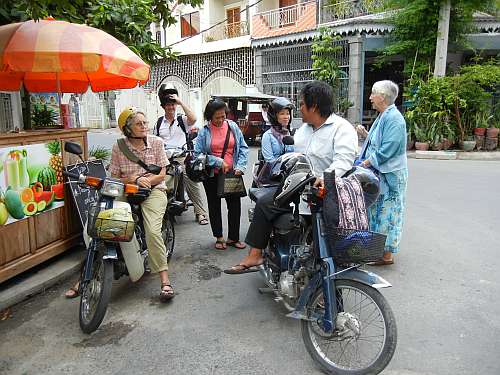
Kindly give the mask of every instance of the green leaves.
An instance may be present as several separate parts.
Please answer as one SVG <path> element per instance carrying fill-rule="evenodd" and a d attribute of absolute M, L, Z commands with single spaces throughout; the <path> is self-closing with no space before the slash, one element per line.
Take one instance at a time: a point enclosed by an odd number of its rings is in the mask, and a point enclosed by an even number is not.
<path fill-rule="evenodd" d="M 379 61 L 379 65 L 387 62 L 389 57 L 397 55 L 403 56 L 405 60 L 404 72 L 407 78 L 416 77 L 424 79 L 433 74 L 434 61 L 441 0 L 388 0 L 389 7 L 399 9 L 391 15 L 388 20 L 394 25 L 394 30 L 390 33 L 389 45 L 381 51 L 382 55 Z M 490 11 L 495 8 L 495 0 L 452 0 L 452 8 L 450 18 L 449 40 L 450 46 L 459 48 L 465 45 L 465 34 L 470 32 L 473 28 L 472 21 L 472 14 L 476 10 Z"/>

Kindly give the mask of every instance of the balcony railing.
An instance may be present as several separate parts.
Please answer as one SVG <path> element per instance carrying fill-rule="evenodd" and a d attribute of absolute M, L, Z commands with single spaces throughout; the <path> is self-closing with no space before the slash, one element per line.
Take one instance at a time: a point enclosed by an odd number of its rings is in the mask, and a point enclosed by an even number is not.
<path fill-rule="evenodd" d="M 228 23 L 223 23 L 214 27 L 207 32 L 204 37 L 205 42 L 209 42 L 216 41 L 248 35 L 249 34 L 248 25 L 247 21 L 238 21 L 240 22 Z"/>
<path fill-rule="evenodd" d="M 271 29 L 275 29 L 295 25 L 297 21 L 301 18 L 306 11 L 307 7 L 316 1 L 309 1 L 289 6 L 260 13 L 258 15 L 262 17 L 267 25 Z"/>
<path fill-rule="evenodd" d="M 320 0 L 320 23 L 327 23 L 373 14 L 381 12 L 387 9 L 386 1 L 382 0 Z"/>

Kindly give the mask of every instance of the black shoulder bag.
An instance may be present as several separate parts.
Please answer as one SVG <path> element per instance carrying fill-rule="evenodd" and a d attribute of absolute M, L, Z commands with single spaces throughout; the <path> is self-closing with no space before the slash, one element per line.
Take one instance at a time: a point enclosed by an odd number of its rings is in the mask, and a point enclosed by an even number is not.
<path fill-rule="evenodd" d="M 236 176 L 233 170 L 224 174 L 220 168 L 217 179 L 217 196 L 221 198 L 232 197 L 245 197 L 247 194 L 242 175 Z M 231 131 L 228 123 L 228 128 L 223 149 L 221 156 L 223 160 L 228 146 Z"/>

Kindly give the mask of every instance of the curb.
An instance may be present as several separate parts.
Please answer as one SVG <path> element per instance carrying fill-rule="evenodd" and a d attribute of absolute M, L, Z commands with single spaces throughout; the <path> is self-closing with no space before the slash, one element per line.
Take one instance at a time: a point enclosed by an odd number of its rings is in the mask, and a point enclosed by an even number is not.
<path fill-rule="evenodd" d="M 0 299 L 0 311 L 19 303 L 29 298 L 34 295 L 38 294 L 57 283 L 67 278 L 76 274 L 79 270 L 83 261 L 84 252 L 80 247 L 76 247 L 63 256 L 47 265 L 41 264 L 41 268 L 37 270 L 37 268 L 33 271 L 27 271 L 6 282 L 4 286 L 0 284 Z"/>
<path fill-rule="evenodd" d="M 470 160 L 493 161 L 500 161 L 500 152 L 493 151 L 491 152 L 475 152 L 453 151 L 412 151 L 407 153 L 407 158 L 410 159 L 442 160 Z"/>

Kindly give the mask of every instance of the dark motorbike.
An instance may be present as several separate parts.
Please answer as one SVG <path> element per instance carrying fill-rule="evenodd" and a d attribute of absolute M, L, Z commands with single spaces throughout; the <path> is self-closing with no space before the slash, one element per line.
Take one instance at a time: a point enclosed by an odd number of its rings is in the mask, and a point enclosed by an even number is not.
<path fill-rule="evenodd" d="M 86 256 L 79 284 L 80 303 L 79 308 L 79 323 L 83 332 L 90 333 L 96 330 L 104 318 L 109 302 L 113 278 L 117 279 L 124 275 L 128 275 L 132 281 L 138 281 L 147 269 L 148 252 L 144 234 L 144 230 L 140 205 L 150 194 L 151 190 L 132 184 L 124 184 L 121 180 L 108 177 L 103 179 L 88 175 L 88 169 L 81 174 L 64 171 L 63 173 L 68 179 L 68 183 L 76 183 L 85 185 L 96 190 L 98 195 L 97 203 L 89 208 L 87 221 L 83 234 L 86 246 Z M 173 224 L 167 211 L 164 216 L 161 230 L 167 253 L 168 259 L 172 255 L 174 243 L 174 235 Z M 80 145 L 70 142 L 65 142 L 65 151 L 79 156 L 83 163 L 86 164 L 81 157 L 82 151 Z M 151 164 L 147 166 L 147 173 L 159 174 L 162 168 Z"/>
<path fill-rule="evenodd" d="M 194 132 L 190 132 L 187 137 L 187 141 L 181 148 L 175 149 L 166 149 L 167 156 L 170 164 L 166 174 L 173 177 L 172 189 L 168 191 L 168 204 L 167 209 L 174 221 L 176 216 L 180 216 L 183 212 L 187 211 L 192 204 L 189 199 L 186 199 L 186 194 L 184 178 L 184 170 L 185 166 L 183 161 L 187 158 L 193 158 L 194 152 L 194 148 L 193 141 L 198 134 Z"/>
<path fill-rule="evenodd" d="M 268 288 L 260 288 L 261 293 L 273 293 L 276 301 L 281 301 L 290 312 L 287 317 L 301 320 L 303 340 L 308 352 L 324 372 L 331 374 L 378 374 L 388 365 L 394 353 L 397 340 L 396 322 L 390 306 L 378 289 L 392 286 L 388 282 L 376 274 L 360 268 L 363 263 L 379 259 L 384 252 L 385 236 L 374 232 L 336 228 L 326 225 L 323 214 L 323 202 L 324 190 L 312 187 L 315 179 L 308 157 L 300 154 L 286 154 L 269 167 L 271 177 L 268 184 L 259 182 L 260 187 L 250 189 L 249 196 L 254 201 L 271 191 L 274 196 L 274 204 L 279 207 L 290 207 L 289 211 L 273 222 L 273 229 L 267 248 L 262 252 L 265 260 L 260 269 Z M 294 166 L 273 176 L 273 165 L 284 165 L 292 159 L 297 161 Z M 299 212 L 301 200 L 307 204 L 308 212 Z"/>

